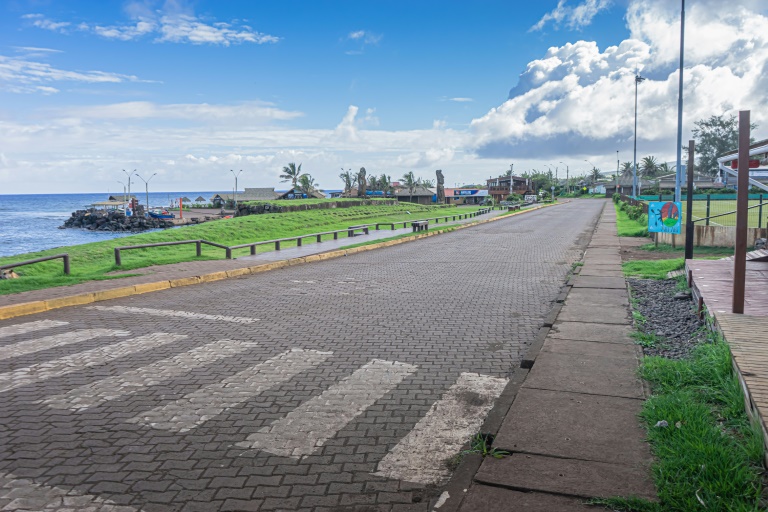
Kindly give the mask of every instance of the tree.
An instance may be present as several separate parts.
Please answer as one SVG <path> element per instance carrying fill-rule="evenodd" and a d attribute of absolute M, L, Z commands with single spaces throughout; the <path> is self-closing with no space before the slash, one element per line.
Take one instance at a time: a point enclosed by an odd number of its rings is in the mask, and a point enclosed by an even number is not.
<path fill-rule="evenodd" d="M 291 182 L 293 188 L 296 188 L 300 177 L 302 176 L 301 167 L 300 163 L 297 168 L 296 163 L 289 163 L 287 166 L 283 167 L 282 173 L 279 178 L 282 178 L 281 182 Z"/>
<path fill-rule="evenodd" d="M 407 188 L 409 192 L 409 202 L 412 202 L 412 197 L 414 190 L 415 192 L 416 187 L 420 185 L 420 179 L 415 177 L 412 171 L 407 172 L 409 173 L 404 174 L 401 180 L 403 183 L 405 188 Z"/>
<path fill-rule="evenodd" d="M 664 176 L 672 173 L 673 171 L 669 166 L 667 162 L 662 162 L 664 163 L 659 164 L 657 168 L 657 176 Z"/>
<path fill-rule="evenodd" d="M 652 178 L 656 176 L 658 169 L 658 164 L 656 158 L 653 156 L 647 156 L 642 158 L 639 168 L 640 171 L 639 174 L 646 178 Z"/>
<path fill-rule="evenodd" d="M 738 147 L 738 121 L 735 115 L 725 116 L 721 115 L 696 121 L 693 131 L 693 137 L 696 142 L 695 150 L 698 157 L 697 171 L 714 177 L 718 174 L 719 168 L 717 161 L 717 157 Z M 757 128 L 757 124 L 751 124 L 752 131 Z M 750 139 L 751 144 L 755 139 Z"/>
<path fill-rule="evenodd" d="M 316 189 L 319 185 L 310 174 L 305 173 L 300 176 L 298 180 L 298 186 L 301 191 L 308 196 Z"/>
<path fill-rule="evenodd" d="M 593 167 L 591 171 L 589 172 L 588 176 L 589 180 L 593 185 L 598 182 L 602 177 L 603 179 L 603 175 L 601 172 L 599 168 Z"/>
<path fill-rule="evenodd" d="M 391 181 L 390 177 L 383 172 L 378 179 L 377 188 L 383 192 L 385 197 L 387 193 L 391 188 L 391 184 L 390 186 Z"/>
<path fill-rule="evenodd" d="M 620 175 L 623 178 L 628 177 L 632 177 L 633 175 L 633 163 L 631 162 L 624 162 L 621 164 Z"/>
<path fill-rule="evenodd" d="M 433 179 L 421 179 L 420 177 L 420 182 L 423 186 L 428 187 L 435 187 L 435 180 Z"/>
<path fill-rule="evenodd" d="M 351 190 L 356 179 L 355 175 L 349 171 L 345 171 L 338 176 L 344 183 L 344 193 L 349 194 Z M 343 167 L 342 170 L 343 171 Z"/>
<path fill-rule="evenodd" d="M 368 176 L 368 188 L 372 191 L 377 190 L 378 180 L 376 176 L 372 174 Z"/>

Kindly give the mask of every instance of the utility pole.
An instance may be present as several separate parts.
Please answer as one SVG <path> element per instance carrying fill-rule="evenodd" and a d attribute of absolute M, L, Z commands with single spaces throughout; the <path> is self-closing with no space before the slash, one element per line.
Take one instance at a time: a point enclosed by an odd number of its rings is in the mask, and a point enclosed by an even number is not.
<path fill-rule="evenodd" d="M 638 183 L 637 170 L 637 114 L 638 92 L 638 84 L 645 80 L 645 78 L 640 76 L 636 70 L 635 81 L 635 98 L 634 121 L 634 145 L 633 168 L 633 197 L 637 196 Z"/>
<path fill-rule="evenodd" d="M 615 176 L 615 193 L 619 192 L 618 191 L 618 180 L 620 167 L 619 150 L 616 151 L 617 155 L 617 168 Z"/>
<path fill-rule="evenodd" d="M 136 169 L 135 169 L 130 173 L 129 173 L 123 169 L 122 172 L 124 172 L 128 178 L 127 182 L 128 186 L 128 195 L 127 200 L 130 201 L 131 191 L 131 176 L 136 173 Z M 124 200 L 126 200 L 126 196 L 124 194 Z"/>
<path fill-rule="evenodd" d="M 684 39 L 685 17 L 685 0 L 681 0 L 682 4 L 681 13 L 680 57 L 679 74 L 678 101 L 678 118 L 677 141 L 677 151 L 675 185 L 675 201 L 681 201 L 681 185 L 683 177 L 682 172 L 682 129 L 683 107 L 683 77 L 684 55 Z"/>
<path fill-rule="evenodd" d="M 233 169 L 229 171 L 235 176 L 235 189 L 233 195 L 233 199 L 235 212 L 237 212 L 237 196 L 236 196 L 238 189 L 237 180 L 238 182 L 238 176 L 244 171 L 240 170 L 236 175 Z"/>
<path fill-rule="evenodd" d="M 148 184 L 151 179 L 158 173 L 154 173 L 149 179 L 145 180 L 140 175 L 136 174 L 137 177 L 143 181 L 144 181 L 145 185 L 146 201 L 145 213 L 145 217 L 149 217 L 149 209 L 148 188 Z"/>
<path fill-rule="evenodd" d="M 569 166 L 563 162 L 562 161 L 558 162 L 561 164 L 566 165 L 566 189 L 567 193 L 570 193 L 570 189 L 569 172 Z"/>

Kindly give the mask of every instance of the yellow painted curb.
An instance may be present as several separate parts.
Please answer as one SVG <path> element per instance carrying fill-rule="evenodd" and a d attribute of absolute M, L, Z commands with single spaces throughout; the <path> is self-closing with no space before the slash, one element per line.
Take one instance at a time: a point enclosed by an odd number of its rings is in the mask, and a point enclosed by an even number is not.
<path fill-rule="evenodd" d="M 63 307 L 87 304 L 94 302 L 94 293 L 85 293 L 76 295 L 46 300 L 45 303 L 47 309 L 55 309 Z"/>
<path fill-rule="evenodd" d="M 124 297 L 130 296 L 136 294 L 135 284 L 130 286 L 127 286 L 118 288 L 99 291 L 93 293 L 93 301 L 95 302 Z"/>
<path fill-rule="evenodd" d="M 353 254 L 396 245 L 499 220 L 544 208 L 566 203 L 547 204 L 510 214 L 464 224 L 450 226 L 450 230 L 438 230 L 413 236 L 347 249 L 343 249 L 242 268 L 210 273 L 198 276 L 133 285 L 89 293 L 80 294 L 41 301 L 35 301 L 5 306 L 0 306 L 0 320 L 39 313 L 49 310 L 124 297 L 172 288 L 186 286 L 275 270 L 305 263 L 328 260 Z"/>
<path fill-rule="evenodd" d="M 44 301 L 33 301 L 35 302 L 30 302 L 6 306 L 0 309 L 0 319 L 7 319 L 25 315 L 33 314 L 43 312 L 47 310 L 47 307 Z"/>
<path fill-rule="evenodd" d="M 147 293 L 149 292 L 158 291 L 170 288 L 171 286 L 169 281 L 160 281 L 158 282 L 147 283 L 134 285 L 135 290 L 137 294 Z"/>
<path fill-rule="evenodd" d="M 169 281 L 172 288 L 185 286 L 197 284 L 201 282 L 200 277 L 194 276 L 195 277 L 180 278 L 174 279 Z"/>

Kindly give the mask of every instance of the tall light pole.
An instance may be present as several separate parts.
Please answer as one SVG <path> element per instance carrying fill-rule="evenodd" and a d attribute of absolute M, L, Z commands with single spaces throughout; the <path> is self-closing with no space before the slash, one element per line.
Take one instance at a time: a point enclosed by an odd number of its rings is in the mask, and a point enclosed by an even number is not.
<path fill-rule="evenodd" d="M 145 217 L 149 217 L 149 210 L 148 189 L 148 184 L 151 180 L 157 173 L 154 173 L 150 178 L 146 180 L 140 176 L 141 175 L 136 174 L 137 177 L 142 180 L 145 184 L 146 202 L 146 206 Z"/>
<path fill-rule="evenodd" d="M 566 187 L 567 193 L 570 193 L 569 171 L 569 166 L 563 162 L 561 160 L 560 162 L 558 162 L 566 166 Z"/>
<path fill-rule="evenodd" d="M 119 180 L 117 180 L 117 182 L 123 185 L 123 198 L 125 201 L 126 195 L 126 184 Z"/>
<path fill-rule="evenodd" d="M 638 84 L 647 79 L 642 77 L 636 71 L 635 80 L 635 102 L 634 125 L 634 145 L 633 168 L 633 198 L 637 195 L 638 180 L 637 175 L 637 116 L 638 88 Z"/>
<path fill-rule="evenodd" d="M 617 167 L 615 177 L 615 189 L 614 193 L 618 193 L 618 182 L 620 167 L 619 150 L 616 151 L 617 155 Z"/>
<path fill-rule="evenodd" d="M 237 173 L 235 173 L 233 169 L 229 171 L 235 176 L 235 190 L 233 196 L 234 208 L 237 212 L 237 198 L 236 194 L 237 194 L 238 187 L 237 180 L 238 182 L 238 177 L 243 171 L 241 170 Z"/>
<path fill-rule="evenodd" d="M 128 190 L 128 200 L 130 200 L 131 190 L 131 176 L 136 173 L 136 169 L 135 169 L 130 173 L 123 169 L 122 172 L 124 172 L 126 175 L 128 179 L 127 178 Z M 124 197 L 124 201 L 126 199 L 125 195 Z"/>
<path fill-rule="evenodd" d="M 684 55 L 684 39 L 685 17 L 685 0 L 681 0 L 681 24 L 680 47 L 679 82 L 678 93 L 678 119 L 676 164 L 675 189 L 675 202 L 681 201 L 681 186 L 683 178 L 682 169 L 682 128 L 683 106 L 683 77 Z"/>

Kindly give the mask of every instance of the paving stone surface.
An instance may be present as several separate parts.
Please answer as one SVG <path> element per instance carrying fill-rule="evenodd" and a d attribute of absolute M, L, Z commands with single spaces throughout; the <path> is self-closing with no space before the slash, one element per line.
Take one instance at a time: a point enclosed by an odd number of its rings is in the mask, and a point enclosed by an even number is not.
<path fill-rule="evenodd" d="M 585 498 L 627 496 L 634 496 L 655 500 L 655 490 L 649 476 L 650 472 L 649 468 L 643 466 L 631 467 L 623 465 L 525 454 L 520 453 L 501 459 L 486 457 L 475 478 L 477 482 L 494 486 L 509 487 L 519 490 L 537 491 Z"/>
<path fill-rule="evenodd" d="M 524 387 L 519 393 L 494 442 L 494 446 L 502 449 L 544 455 L 618 464 L 632 464 L 638 461 L 650 461 L 650 454 L 637 418 L 642 406 L 642 400 L 626 398 L 534 389 Z"/>
<path fill-rule="evenodd" d="M 598 309 L 591 305 L 580 304 L 576 301 L 568 300 L 558 314 L 558 320 L 563 321 L 599 322 L 609 324 L 626 325 L 630 321 L 629 311 L 627 307 L 602 305 Z"/>
<path fill-rule="evenodd" d="M 571 355 L 604 357 L 625 359 L 634 357 L 637 361 L 642 355 L 642 351 L 638 345 L 627 344 L 607 343 L 551 338 L 547 338 L 541 353 L 567 354 Z"/>
<path fill-rule="evenodd" d="M 106 308 L 72 307 L 0 322 L 0 346 L 5 350 L 25 342 L 11 359 L 0 360 L 0 376 L 24 375 L 23 383 L 2 393 L 0 404 L 0 475 L 23 488 L 0 494 L 0 510 L 22 510 L 25 503 L 44 503 L 46 510 L 71 510 L 63 494 L 105 510 L 185 511 L 250 510 L 337 510 L 426 511 L 443 483 L 412 483 L 398 477 L 398 473 L 379 474 L 380 462 L 397 448 L 432 410 L 429 432 L 452 429 L 451 414 L 440 414 L 446 403 L 479 414 L 465 419 L 480 425 L 501 379 L 507 379 L 538 332 L 574 261 L 580 259 L 604 200 L 582 200 L 411 243 L 327 261 L 239 278 L 102 302 Z M 325 429 L 310 447 L 285 451 L 303 440 L 288 427 L 280 431 L 269 428 L 295 418 L 327 396 L 333 396 L 332 419 L 317 413 L 318 430 Z M 89 329 L 128 332 L 128 336 L 103 336 L 62 343 L 32 341 Z M 271 432 L 281 443 L 246 447 L 249 436 Z M 54 321 L 37 330 L 1 329 L 40 320 Z M 467 379 L 484 388 L 454 387 Z M 304 433 L 312 418 L 298 417 Z M 370 381 L 359 376 L 368 371 L 376 373 Z M 131 349 L 130 340 L 143 340 Z"/>
<path fill-rule="evenodd" d="M 584 499 L 533 492 L 524 492 L 483 485 L 473 485 L 469 490 L 460 508 L 460 512 L 583 512 L 604 510 L 603 508 L 586 505 Z"/>
<path fill-rule="evenodd" d="M 625 290 L 613 289 L 605 290 L 585 288 L 579 289 L 571 289 L 566 300 L 566 304 L 579 304 L 597 306 L 629 306 L 629 295 L 626 289 Z"/>
<path fill-rule="evenodd" d="M 587 276 L 582 277 L 577 275 L 573 279 L 573 288 L 589 288 L 612 289 L 626 289 L 626 283 L 623 277 L 609 277 Z"/>
<path fill-rule="evenodd" d="M 631 332 L 631 328 L 627 325 L 614 325 L 594 323 L 576 322 L 555 322 L 549 335 L 552 338 L 615 343 L 631 344 L 632 340 L 629 336 Z"/>
<path fill-rule="evenodd" d="M 544 352 L 537 357 L 534 367 L 525 382 L 523 387 L 560 391 L 632 398 L 644 398 L 645 394 L 642 383 L 636 376 L 638 360 L 634 354 L 623 357 L 617 356 L 609 357 L 571 353 L 560 353 Z M 593 346 L 617 345 L 592 343 Z"/>

